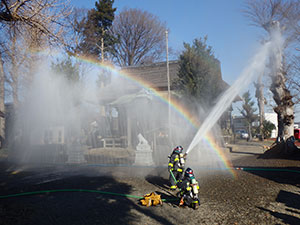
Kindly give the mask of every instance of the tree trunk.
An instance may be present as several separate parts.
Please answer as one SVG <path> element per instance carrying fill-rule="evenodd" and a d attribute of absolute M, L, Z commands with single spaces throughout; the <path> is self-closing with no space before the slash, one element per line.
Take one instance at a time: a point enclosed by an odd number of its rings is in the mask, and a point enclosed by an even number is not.
<path fill-rule="evenodd" d="M 16 31 L 14 30 L 13 29 L 12 38 L 11 57 L 11 77 L 12 83 L 11 83 L 13 102 L 14 108 L 16 109 L 18 105 L 18 79 L 19 81 L 18 75 L 19 77 L 18 69 L 17 60 L 18 62 L 17 55 L 17 49 L 16 45 L 17 45 Z"/>
<path fill-rule="evenodd" d="M 1 112 L 0 119 L 0 141 L 1 147 L 0 145 L 1 149 L 5 143 L 5 106 L 4 99 L 5 101 L 4 88 L 4 71 L 2 57 L 1 52 L 0 54 L 0 114 Z"/>
<path fill-rule="evenodd" d="M 274 109 L 274 110 L 277 114 L 278 126 L 278 134 L 277 141 L 286 141 L 289 137 L 293 136 L 294 128 L 294 104 L 292 100 L 292 97 L 289 91 L 286 87 L 284 82 L 285 78 L 282 72 L 278 72 L 277 76 L 274 76 L 270 90 L 271 90 L 273 94 L 273 98 L 277 105 Z"/>
<path fill-rule="evenodd" d="M 248 125 L 248 136 L 247 141 L 252 141 L 252 131 L 251 133 L 252 129 L 252 126 L 250 122 Z"/>
<path fill-rule="evenodd" d="M 283 42 L 281 39 L 281 29 L 279 21 L 273 21 L 270 24 L 269 34 L 270 32 L 271 39 L 277 46 L 273 46 L 273 50 L 272 54 L 270 58 L 271 70 L 271 75 L 272 83 L 270 89 L 273 94 L 273 98 L 277 106 L 273 109 L 277 113 L 278 127 L 278 131 L 277 142 L 283 141 L 286 142 L 290 137 L 294 135 L 294 104 L 292 100 L 292 96 L 286 86 L 286 71 L 284 66 L 283 49 Z"/>
<path fill-rule="evenodd" d="M 259 114 L 259 128 L 260 140 L 263 141 L 264 139 L 263 129 L 264 113 L 264 102 L 265 102 L 263 90 L 264 86 L 262 83 L 262 76 L 259 76 L 259 77 L 256 84 L 255 83 L 256 91 L 256 97 L 258 102 Z"/>

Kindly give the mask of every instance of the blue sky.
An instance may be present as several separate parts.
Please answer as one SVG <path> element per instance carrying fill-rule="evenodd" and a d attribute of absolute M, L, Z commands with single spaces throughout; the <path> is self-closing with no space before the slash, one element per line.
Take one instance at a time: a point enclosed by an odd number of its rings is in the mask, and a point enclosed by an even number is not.
<path fill-rule="evenodd" d="M 169 46 L 175 51 L 179 51 L 183 49 L 183 42 L 192 44 L 193 40 L 207 35 L 208 39 L 207 43 L 213 48 L 216 57 L 220 60 L 223 80 L 231 85 L 237 78 L 248 64 L 251 59 L 255 54 L 260 46 L 259 41 L 265 33 L 262 29 L 251 25 L 249 19 L 244 16 L 242 11 L 246 5 L 244 0 L 149 0 L 115 0 L 114 5 L 117 9 L 116 14 L 125 8 L 136 8 L 148 11 L 156 16 L 163 22 L 165 22 L 169 30 Z M 95 0 L 71 0 L 71 4 L 77 7 L 81 7 L 90 9 L 94 8 Z M 252 98 L 255 102 L 253 87 L 249 87 Z M 234 109 L 235 114 L 239 114 L 238 108 L 242 108 L 238 104 Z M 300 121 L 300 114 L 296 112 L 296 120 Z M 270 100 L 273 98 L 269 96 Z"/>
<path fill-rule="evenodd" d="M 116 14 L 126 8 L 136 8 L 147 11 L 158 17 L 161 21 L 166 23 L 166 25 L 169 30 L 169 45 L 175 52 L 183 50 L 183 42 L 192 44 L 195 38 L 202 38 L 207 35 L 208 37 L 207 44 L 212 46 L 215 56 L 220 60 L 221 64 L 222 77 L 224 81 L 231 85 L 238 77 L 257 51 L 260 45 L 259 42 L 260 37 L 264 34 L 262 29 L 249 25 L 252 23 L 243 15 L 242 11 L 244 8 L 244 0 L 188 0 L 184 1 L 180 0 L 115 0 L 114 5 L 117 9 Z M 94 8 L 95 0 L 71 0 L 71 4 L 77 7 L 81 7 L 90 9 Z M 239 115 L 242 102 L 233 105 L 235 115 Z M 252 98 L 256 103 L 253 87 L 249 86 Z"/>
<path fill-rule="evenodd" d="M 223 78 L 227 83 L 232 84 L 239 75 L 248 62 L 255 53 L 259 45 L 259 37 L 263 34 L 263 30 L 250 25 L 250 21 L 242 14 L 244 0 L 188 0 L 184 1 L 180 0 L 115 0 L 114 5 L 117 9 L 116 14 L 125 7 L 130 8 L 136 8 L 145 10 L 157 16 L 163 22 L 165 22 L 170 31 L 169 36 L 169 46 L 175 51 L 179 51 L 183 49 L 183 42 L 190 43 L 196 38 L 208 36 L 208 44 L 212 46 L 216 57 L 220 60 Z M 77 7 L 89 8 L 94 8 L 95 0 L 71 0 L 71 4 Z"/>

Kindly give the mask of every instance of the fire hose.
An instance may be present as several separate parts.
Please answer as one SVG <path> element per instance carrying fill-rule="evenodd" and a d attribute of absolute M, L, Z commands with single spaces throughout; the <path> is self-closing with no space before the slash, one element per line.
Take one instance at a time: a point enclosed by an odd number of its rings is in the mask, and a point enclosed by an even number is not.
<path fill-rule="evenodd" d="M 176 185 L 178 181 L 176 179 L 171 169 L 170 172 L 170 173 L 175 182 Z"/>
<path fill-rule="evenodd" d="M 53 190 L 46 190 L 29 192 L 17 193 L 16 194 L 2 195 L 1 194 L 0 199 L 10 198 L 13 197 L 26 196 L 30 195 L 45 194 L 59 192 L 86 192 L 104 194 L 110 195 L 121 196 L 125 197 L 132 198 L 142 199 L 144 197 L 119 193 L 101 191 L 97 190 L 81 189 L 57 189 Z M 247 171 L 270 171 L 283 172 L 287 172 L 300 173 L 300 171 L 296 170 L 285 169 L 269 168 L 259 168 L 239 167 L 233 167 L 232 169 Z M 174 201 L 178 200 L 176 199 L 162 199 L 163 202 Z M 175 182 L 177 183 L 177 181 L 172 171 L 170 171 L 170 173 Z"/>
<path fill-rule="evenodd" d="M 143 199 L 144 197 L 137 196 L 133 195 L 118 193 L 102 191 L 97 190 L 81 189 L 57 189 L 53 190 L 47 190 L 28 192 L 18 193 L 14 194 L 4 195 L 0 196 L 0 199 L 15 197 L 32 195 L 45 194 L 53 193 L 58 192 L 82 192 L 97 193 L 110 195 L 121 196 L 130 198 Z M 179 199 L 171 198 L 169 199 L 160 199 L 164 202 L 175 201 Z"/>

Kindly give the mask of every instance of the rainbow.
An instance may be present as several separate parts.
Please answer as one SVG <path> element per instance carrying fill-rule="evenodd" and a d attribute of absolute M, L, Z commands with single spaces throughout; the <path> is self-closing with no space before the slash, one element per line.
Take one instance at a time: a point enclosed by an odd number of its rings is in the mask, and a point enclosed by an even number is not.
<path fill-rule="evenodd" d="M 155 96 L 165 103 L 170 105 L 172 109 L 176 111 L 180 115 L 187 121 L 196 129 L 199 129 L 200 124 L 196 117 L 189 112 L 185 107 L 173 98 L 171 98 L 169 103 L 168 98 L 158 91 L 152 87 L 150 83 L 140 78 L 131 75 L 131 74 L 121 71 L 116 68 L 111 64 L 107 63 L 102 63 L 90 57 L 82 56 L 77 56 L 73 55 L 73 57 L 80 61 L 84 62 L 109 71 L 122 77 L 147 90 L 151 92 Z M 215 140 L 211 135 L 207 135 L 204 140 L 215 152 L 222 161 L 227 170 L 229 170 L 232 175 L 235 176 L 235 173 L 232 166 L 231 162 L 227 158 L 223 150 L 217 145 Z M 58 55 L 61 53 L 50 51 L 32 51 L 32 52 L 48 56 L 51 55 Z"/>

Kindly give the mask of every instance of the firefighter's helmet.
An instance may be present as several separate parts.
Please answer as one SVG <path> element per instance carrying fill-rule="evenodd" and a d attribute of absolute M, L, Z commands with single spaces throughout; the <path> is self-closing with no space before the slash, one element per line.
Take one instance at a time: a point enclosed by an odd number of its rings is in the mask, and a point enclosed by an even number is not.
<path fill-rule="evenodd" d="M 191 168 L 187 168 L 184 174 L 184 176 L 189 178 L 194 177 L 194 174 L 192 169 Z"/>
<path fill-rule="evenodd" d="M 178 146 L 174 148 L 173 152 L 179 154 L 183 152 L 183 147 L 182 146 Z"/>

